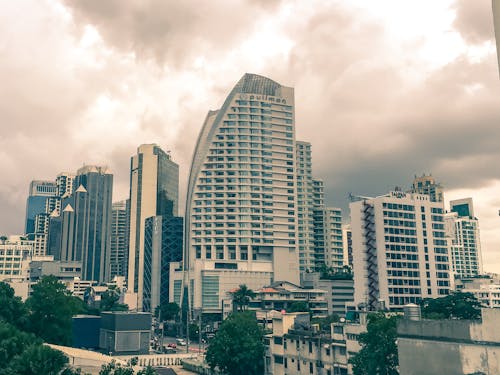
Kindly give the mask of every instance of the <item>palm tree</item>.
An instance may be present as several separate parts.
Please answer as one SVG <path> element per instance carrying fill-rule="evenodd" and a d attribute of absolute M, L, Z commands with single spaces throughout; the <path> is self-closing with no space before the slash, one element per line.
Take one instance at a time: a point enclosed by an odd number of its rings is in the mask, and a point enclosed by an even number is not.
<path fill-rule="evenodd" d="M 231 292 L 233 300 L 233 305 L 237 306 L 239 311 L 241 311 L 245 310 L 249 303 L 251 299 L 255 298 L 256 294 L 253 290 L 248 288 L 245 284 L 241 284 L 238 289 L 232 292 Z"/>

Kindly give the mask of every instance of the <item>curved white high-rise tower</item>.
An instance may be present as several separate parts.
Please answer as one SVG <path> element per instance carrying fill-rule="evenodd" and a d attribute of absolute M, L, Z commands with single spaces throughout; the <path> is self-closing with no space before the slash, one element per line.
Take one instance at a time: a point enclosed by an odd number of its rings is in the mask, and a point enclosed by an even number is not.
<path fill-rule="evenodd" d="M 256 289 L 273 281 L 284 280 L 299 283 L 297 244 L 297 204 L 295 158 L 294 111 L 294 89 L 283 86 L 265 77 L 252 74 L 245 74 L 230 93 L 220 110 L 208 113 L 196 144 L 189 177 L 186 206 L 185 232 L 185 266 L 189 273 L 190 284 L 192 292 L 192 307 L 207 312 L 221 312 L 223 308 L 222 300 L 230 298 L 227 292 L 245 283 L 249 288 Z"/>

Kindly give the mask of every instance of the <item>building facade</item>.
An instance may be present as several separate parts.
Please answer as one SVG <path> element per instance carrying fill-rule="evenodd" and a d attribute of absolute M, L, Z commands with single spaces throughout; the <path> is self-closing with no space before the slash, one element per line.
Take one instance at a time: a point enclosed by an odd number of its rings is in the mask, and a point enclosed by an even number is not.
<path fill-rule="evenodd" d="M 112 205 L 111 239 L 110 256 L 110 277 L 119 276 L 127 276 L 128 262 L 128 255 L 129 247 L 128 243 L 129 239 L 129 221 L 130 223 L 129 213 L 130 209 L 128 200 L 114 202 Z"/>
<path fill-rule="evenodd" d="M 444 223 L 444 208 L 442 202 L 433 202 L 428 195 L 415 194 L 393 191 L 386 195 L 374 198 L 362 198 L 350 203 L 355 295 L 355 304 L 364 304 L 369 311 L 379 308 L 401 309 L 407 303 L 417 303 L 424 298 L 437 298 L 449 294 L 452 287 L 451 263 Z"/>
<path fill-rule="evenodd" d="M 422 176 L 415 176 L 412 186 L 411 192 L 414 193 L 428 195 L 430 198 L 431 202 L 443 202 L 444 200 L 443 188 L 441 184 L 435 181 L 434 177 L 431 175 L 427 175 L 423 174 Z"/>
<path fill-rule="evenodd" d="M 196 144 L 188 181 L 185 224 L 186 252 L 184 258 L 184 287 L 191 286 L 193 308 L 221 312 L 223 299 L 227 292 L 244 283 L 251 289 L 258 289 L 276 279 L 299 283 L 299 272 L 297 242 L 297 216 L 296 159 L 294 121 L 294 90 L 261 76 L 246 73 L 229 94 L 220 110 L 209 112 Z"/>
<path fill-rule="evenodd" d="M 138 147 L 137 154 L 131 158 L 130 191 L 130 225 L 128 275 L 128 290 L 132 293 L 137 293 L 137 306 L 139 310 L 143 308 L 144 278 L 145 262 L 144 258 L 145 224 L 147 218 L 155 216 L 173 217 L 177 215 L 178 207 L 179 166 L 173 162 L 170 155 L 162 150 L 157 144 L 144 144 Z"/>
<path fill-rule="evenodd" d="M 29 263 L 33 254 L 33 241 L 27 239 L 23 236 L 10 236 L 5 239 L 0 239 L 0 280 L 17 279 L 21 279 L 24 281 L 29 275 Z"/>

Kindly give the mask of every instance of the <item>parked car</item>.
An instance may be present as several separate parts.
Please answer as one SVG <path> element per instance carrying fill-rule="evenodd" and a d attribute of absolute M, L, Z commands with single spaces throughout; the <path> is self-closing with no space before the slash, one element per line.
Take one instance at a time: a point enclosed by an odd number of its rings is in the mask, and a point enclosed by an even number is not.
<path fill-rule="evenodd" d="M 180 339 L 176 339 L 177 345 L 182 346 L 186 346 L 187 344 L 185 340 L 181 338 Z"/>

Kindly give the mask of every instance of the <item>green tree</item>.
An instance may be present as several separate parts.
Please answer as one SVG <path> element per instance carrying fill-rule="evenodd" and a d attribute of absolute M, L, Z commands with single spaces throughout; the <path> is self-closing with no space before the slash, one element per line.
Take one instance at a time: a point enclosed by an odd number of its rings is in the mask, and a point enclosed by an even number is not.
<path fill-rule="evenodd" d="M 35 344 L 26 348 L 20 355 L 15 357 L 4 371 L 4 375 L 36 375 L 40 374 L 49 375 L 58 375 L 66 366 L 68 362 L 68 358 L 61 352 L 44 345 Z"/>
<path fill-rule="evenodd" d="M 373 313 L 368 316 L 367 332 L 360 334 L 358 340 L 362 348 L 356 355 L 349 360 L 353 367 L 353 375 L 398 375 L 398 355 L 396 342 L 397 334 L 397 321 L 398 317 L 394 316 L 390 317 L 386 317 L 383 313 Z"/>
<path fill-rule="evenodd" d="M 167 303 L 159 305 L 157 308 L 155 312 L 156 317 L 164 321 L 176 320 L 178 316 L 180 309 L 179 305 L 174 302 L 170 302 L 172 303 Z"/>
<path fill-rule="evenodd" d="M 134 375 L 135 373 L 133 369 L 130 364 L 123 366 L 121 364 L 117 364 L 114 360 L 112 362 L 101 366 L 101 371 L 100 369 L 99 375 Z M 156 375 L 157 373 L 151 366 L 147 366 L 146 368 L 138 371 L 136 375 Z"/>
<path fill-rule="evenodd" d="M 242 374 L 255 375 L 262 374 L 264 370 L 264 365 L 263 361 L 264 355 L 263 332 L 257 323 L 256 317 L 249 312 L 232 313 L 227 319 L 223 321 L 216 335 L 211 341 L 206 354 L 206 361 L 212 369 L 218 368 L 222 373 L 231 375 Z"/>
<path fill-rule="evenodd" d="M 332 323 L 336 323 L 339 322 L 340 318 L 337 314 L 332 314 L 325 318 L 319 318 L 321 319 L 316 318 L 312 319 L 312 323 L 315 324 L 319 324 L 321 330 L 324 331 L 329 331 Z"/>
<path fill-rule="evenodd" d="M 100 306 L 100 311 L 128 311 L 128 305 L 119 303 L 120 295 L 120 290 L 115 286 L 111 286 L 101 295 Z"/>
<path fill-rule="evenodd" d="M 233 305 L 240 311 L 244 311 L 248 305 L 251 299 L 255 298 L 256 294 L 253 290 L 248 288 L 245 284 L 241 284 L 237 290 L 231 293 L 232 295 Z"/>
<path fill-rule="evenodd" d="M 72 340 L 71 325 L 72 327 L 72 316 L 84 311 L 83 301 L 72 295 L 63 284 L 59 282 L 55 276 L 44 276 L 38 283 L 34 285 L 32 294 L 28 299 L 26 303 L 29 310 L 28 326 L 30 331 L 47 342 L 62 345 L 69 345 Z"/>
<path fill-rule="evenodd" d="M 20 329 L 25 329 L 27 321 L 27 309 L 23 302 L 22 302 L 21 298 L 15 296 L 14 291 L 8 284 L 4 282 L 0 282 L 0 318 L 9 323 Z"/>
<path fill-rule="evenodd" d="M 456 292 L 440 298 L 433 299 L 429 298 L 421 301 L 422 315 L 424 318 L 431 319 L 462 319 L 473 320 L 481 318 L 481 304 L 472 293 Z"/>
<path fill-rule="evenodd" d="M 292 302 L 286 310 L 290 313 L 295 312 L 308 312 L 310 311 L 309 307 L 307 303 L 302 301 L 294 301 L 296 302 Z"/>

